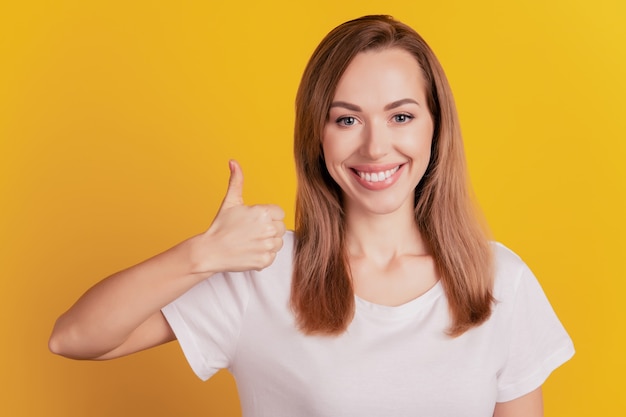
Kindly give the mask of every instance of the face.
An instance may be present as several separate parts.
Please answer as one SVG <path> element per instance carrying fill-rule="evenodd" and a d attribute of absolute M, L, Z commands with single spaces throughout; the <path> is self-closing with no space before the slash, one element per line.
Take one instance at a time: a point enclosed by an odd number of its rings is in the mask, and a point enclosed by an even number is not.
<path fill-rule="evenodd" d="M 433 132 L 433 121 L 427 106 L 425 84 L 421 69 L 413 56 L 402 49 L 393 48 L 360 52 L 351 62 L 339 81 L 324 130 L 323 149 L 327 170 L 343 191 L 347 213 L 358 211 L 377 214 L 385 214 L 405 210 L 412 213 L 415 189 L 428 166 Z"/>

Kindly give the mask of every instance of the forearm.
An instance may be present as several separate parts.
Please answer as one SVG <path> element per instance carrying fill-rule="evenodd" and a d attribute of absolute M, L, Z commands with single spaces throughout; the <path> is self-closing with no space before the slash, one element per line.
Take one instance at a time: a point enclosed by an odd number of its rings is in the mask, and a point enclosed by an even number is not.
<path fill-rule="evenodd" d="M 271 264 L 282 245 L 282 237 L 285 233 L 284 212 L 277 206 L 270 205 L 244 206 L 241 194 L 243 175 L 238 163 L 230 161 L 231 175 L 228 190 L 219 211 L 208 230 L 142 263 L 108 277 L 90 289 L 65 313 L 56 322 L 49 343 L 52 352 L 68 357 L 84 359 L 106 359 L 127 354 L 163 343 L 173 338 L 171 330 L 159 310 L 177 298 L 198 283 L 217 272 L 232 271 L 260 270 Z"/>
<path fill-rule="evenodd" d="M 85 359 L 99 357 L 118 347 L 143 323 L 156 312 L 202 280 L 210 276 L 211 272 L 199 273 L 195 272 L 191 257 L 194 237 L 135 266 L 119 272 L 103 280 L 90 289 L 66 312 L 56 321 L 50 340 L 50 349 L 54 352 L 68 357 Z"/>

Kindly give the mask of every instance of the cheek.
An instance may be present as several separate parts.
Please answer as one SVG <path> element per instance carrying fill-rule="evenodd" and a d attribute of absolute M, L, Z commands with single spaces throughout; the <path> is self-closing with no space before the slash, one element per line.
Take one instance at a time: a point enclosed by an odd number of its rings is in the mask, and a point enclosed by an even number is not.
<path fill-rule="evenodd" d="M 424 155 L 430 160 L 430 155 L 432 144 L 434 132 L 434 128 L 432 122 L 429 120 L 428 122 L 421 126 L 416 133 L 416 136 L 418 139 L 415 144 L 416 146 L 416 151 Z"/>
<path fill-rule="evenodd" d="M 336 163 L 341 162 L 343 153 L 341 145 L 342 141 L 338 140 L 338 138 L 334 135 L 325 131 L 324 136 L 322 140 L 322 150 L 325 162 L 327 167 L 329 168 Z"/>
<path fill-rule="evenodd" d="M 420 160 L 425 158 L 430 159 L 431 146 L 432 142 L 432 132 L 426 129 L 408 132 L 398 142 L 398 146 L 401 150 L 404 153 Z"/>
<path fill-rule="evenodd" d="M 337 160 L 332 150 L 327 147 L 323 147 L 325 167 L 327 171 L 333 179 L 337 182 L 337 165 L 341 162 Z"/>
<path fill-rule="evenodd" d="M 334 141 L 332 135 L 330 136 L 325 136 L 322 143 L 322 151 L 323 153 L 325 166 L 328 173 L 338 186 L 342 183 L 340 172 L 340 167 L 344 159 L 342 156 L 342 152 L 339 146 L 337 146 L 337 141 Z"/>

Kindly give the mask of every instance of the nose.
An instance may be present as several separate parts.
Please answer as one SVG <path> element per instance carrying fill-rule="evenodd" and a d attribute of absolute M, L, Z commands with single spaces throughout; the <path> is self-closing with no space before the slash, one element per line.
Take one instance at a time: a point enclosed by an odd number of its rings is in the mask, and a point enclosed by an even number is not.
<path fill-rule="evenodd" d="M 386 123 L 372 122 L 365 126 L 365 127 L 362 131 L 362 142 L 360 150 L 362 155 L 371 160 L 378 160 L 383 158 L 390 151 L 391 143 L 390 133 L 386 127 Z"/>

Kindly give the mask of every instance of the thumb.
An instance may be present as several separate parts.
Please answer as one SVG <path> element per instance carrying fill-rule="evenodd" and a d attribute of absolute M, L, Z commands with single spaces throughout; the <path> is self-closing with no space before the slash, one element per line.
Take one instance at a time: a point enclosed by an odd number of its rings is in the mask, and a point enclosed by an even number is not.
<path fill-rule="evenodd" d="M 243 187 L 243 173 L 240 166 L 235 160 L 229 160 L 230 175 L 229 182 L 227 192 L 222 204 L 222 208 L 228 208 L 239 205 L 243 205 L 243 199 L 242 195 Z"/>

